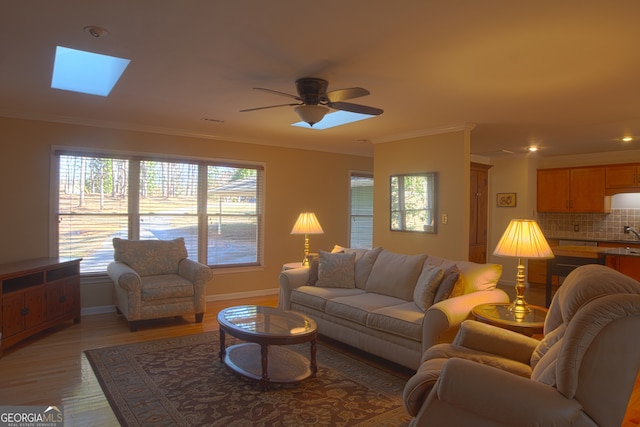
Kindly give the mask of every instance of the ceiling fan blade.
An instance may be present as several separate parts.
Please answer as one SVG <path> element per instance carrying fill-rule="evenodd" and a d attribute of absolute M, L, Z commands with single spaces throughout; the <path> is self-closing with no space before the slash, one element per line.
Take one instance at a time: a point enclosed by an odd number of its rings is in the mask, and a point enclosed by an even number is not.
<path fill-rule="evenodd" d="M 357 87 L 353 87 L 351 88 L 341 89 L 328 92 L 327 95 L 327 99 L 331 102 L 337 102 L 364 96 L 371 94 L 369 91 L 363 88 Z"/>
<path fill-rule="evenodd" d="M 384 110 L 378 108 L 356 104 L 343 102 L 333 102 L 326 105 L 334 109 L 369 115 L 378 115 L 382 114 Z"/>
<path fill-rule="evenodd" d="M 282 104 L 269 106 L 252 108 L 240 110 L 240 112 L 247 112 L 261 110 L 275 108 L 287 106 L 293 106 L 304 105 L 301 103 L 290 103 L 288 104 Z"/>
<path fill-rule="evenodd" d="M 300 101 L 302 100 L 300 97 L 290 94 L 265 88 L 261 88 L 255 87 L 257 88 L 253 88 L 253 89 L 267 92 L 273 94 L 281 96 L 283 96 L 295 99 Z"/>

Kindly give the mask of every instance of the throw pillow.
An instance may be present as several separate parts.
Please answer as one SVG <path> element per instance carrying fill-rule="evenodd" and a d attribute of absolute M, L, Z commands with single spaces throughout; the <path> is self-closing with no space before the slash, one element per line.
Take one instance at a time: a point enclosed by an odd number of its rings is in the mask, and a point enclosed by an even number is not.
<path fill-rule="evenodd" d="M 322 287 L 345 288 L 355 288 L 355 253 L 331 253 L 324 251 L 319 251 L 319 256 L 318 279 L 315 286 Z"/>
<path fill-rule="evenodd" d="M 318 279 L 319 259 L 317 255 L 313 255 L 309 254 L 307 258 L 309 262 L 309 273 L 308 280 L 306 284 L 309 286 L 315 286 Z"/>
<path fill-rule="evenodd" d="M 436 292 L 443 278 L 443 271 L 441 268 L 429 265 L 425 265 L 418 279 L 414 290 L 413 297 L 415 303 L 422 311 L 426 311 L 433 303 Z"/>
<path fill-rule="evenodd" d="M 451 296 L 455 286 L 460 280 L 460 273 L 458 268 L 455 264 L 444 271 L 442 280 L 436 291 L 433 303 L 436 303 L 447 299 Z"/>

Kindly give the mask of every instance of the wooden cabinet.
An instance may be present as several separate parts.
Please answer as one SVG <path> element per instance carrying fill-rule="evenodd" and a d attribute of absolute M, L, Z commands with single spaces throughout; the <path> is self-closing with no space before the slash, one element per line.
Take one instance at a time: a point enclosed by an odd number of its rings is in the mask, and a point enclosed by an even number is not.
<path fill-rule="evenodd" d="M 609 195 L 626 192 L 640 192 L 640 164 L 626 164 L 622 165 L 616 165 L 606 166 L 605 171 L 605 181 L 606 193 Z"/>
<path fill-rule="evenodd" d="M 547 259 L 527 259 L 527 280 L 530 285 L 534 285 L 536 287 L 541 287 L 546 284 L 547 270 Z M 551 238 L 548 242 L 549 246 L 553 248 L 554 247 L 559 245 L 559 241 Z M 552 285 L 558 285 L 558 279 L 554 276 L 552 279 Z"/>
<path fill-rule="evenodd" d="M 41 258 L 15 263 L 0 265 L 0 330 L 2 334 L 0 338 L 0 357 L 4 349 L 60 322 L 72 319 L 77 324 L 80 320 L 80 287 L 79 259 Z"/>
<path fill-rule="evenodd" d="M 610 200 L 605 194 L 605 167 L 585 167 L 583 168 L 570 168 L 538 170 L 537 185 L 537 211 L 542 212 L 582 212 L 605 213 L 610 212 Z"/>
<path fill-rule="evenodd" d="M 640 281 L 640 257 L 634 256 L 611 256 L 607 255 L 605 259 L 605 264 L 610 267 L 628 276 Z"/>
<path fill-rule="evenodd" d="M 486 263 L 487 257 L 488 213 L 488 175 L 491 165 L 475 163 L 471 163 L 470 174 L 470 210 L 469 261 L 480 263 Z"/>

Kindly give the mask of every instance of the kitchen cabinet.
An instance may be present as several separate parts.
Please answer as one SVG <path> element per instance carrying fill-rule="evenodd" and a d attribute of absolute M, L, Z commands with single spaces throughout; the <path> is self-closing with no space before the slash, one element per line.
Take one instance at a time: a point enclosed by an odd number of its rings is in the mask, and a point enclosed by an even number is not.
<path fill-rule="evenodd" d="M 605 261 L 605 265 L 606 265 L 636 280 L 640 281 L 640 256 L 637 255 L 633 256 L 628 256 L 612 255 L 606 254 Z"/>
<path fill-rule="evenodd" d="M 545 286 L 547 278 L 547 259 L 529 259 L 527 262 L 527 281 L 532 287 L 541 288 Z M 549 239 L 548 242 L 549 246 L 553 248 L 559 245 L 559 241 L 554 239 Z M 554 276 L 552 280 L 552 285 L 558 285 L 558 277 Z"/>
<path fill-rule="evenodd" d="M 581 212 L 604 213 L 610 212 L 610 197 L 605 196 L 605 167 L 585 167 L 581 168 L 546 169 L 538 170 L 537 183 L 537 211 L 542 212 Z"/>
<path fill-rule="evenodd" d="M 471 163 L 470 174 L 470 224 L 469 247 L 469 261 L 480 263 L 486 263 L 487 257 L 488 212 L 488 176 L 491 165 L 475 163 Z"/>
<path fill-rule="evenodd" d="M 80 322 L 80 276 L 79 267 L 80 259 L 40 258 L 31 260 L 0 265 L 0 357 L 4 349 L 56 324 L 68 320 L 72 320 L 76 323 Z"/>
<path fill-rule="evenodd" d="M 619 193 L 630 192 L 640 192 L 640 164 L 625 164 L 623 165 L 614 165 L 606 166 L 605 171 L 606 191 L 607 195 L 611 195 Z"/>

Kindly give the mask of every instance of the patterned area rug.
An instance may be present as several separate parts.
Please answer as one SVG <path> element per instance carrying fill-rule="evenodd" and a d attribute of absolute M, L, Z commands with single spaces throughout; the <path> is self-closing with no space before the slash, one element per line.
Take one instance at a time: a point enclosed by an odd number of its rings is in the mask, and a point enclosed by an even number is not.
<path fill-rule="evenodd" d="M 394 373 L 392 369 L 382 369 L 346 354 L 328 342 L 319 341 L 317 354 L 318 375 L 296 384 L 273 384 L 268 392 L 263 392 L 256 381 L 244 378 L 230 371 L 218 358 L 219 336 L 216 331 L 199 334 L 85 351 L 86 355 L 118 420 L 124 426 L 405 426 L 411 421 L 402 403 L 402 391 L 407 379 L 406 373 Z M 308 357 L 309 343 L 288 347 Z M 227 346 L 235 343 L 233 337 L 227 336 Z"/>

